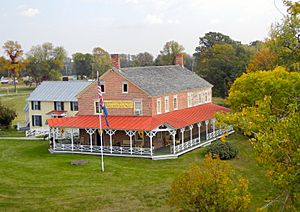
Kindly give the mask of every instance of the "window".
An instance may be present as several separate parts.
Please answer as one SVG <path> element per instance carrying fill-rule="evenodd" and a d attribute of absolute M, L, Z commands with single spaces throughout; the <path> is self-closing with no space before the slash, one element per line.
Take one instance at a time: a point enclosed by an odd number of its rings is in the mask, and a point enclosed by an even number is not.
<path fill-rule="evenodd" d="M 122 93 L 128 93 L 128 83 L 127 82 L 123 82 L 122 87 Z"/>
<path fill-rule="evenodd" d="M 157 114 L 161 114 L 161 100 L 159 97 L 157 100 Z"/>
<path fill-rule="evenodd" d="M 99 85 L 101 86 L 101 89 L 102 93 L 105 93 L 105 88 L 104 84 Z"/>
<path fill-rule="evenodd" d="M 207 102 L 208 102 L 208 94 L 207 90 L 204 94 L 204 101 Z"/>
<path fill-rule="evenodd" d="M 64 111 L 64 102 L 54 102 L 54 110 L 59 111 Z"/>
<path fill-rule="evenodd" d="M 32 110 L 40 110 L 41 109 L 40 102 L 41 101 L 33 101 L 32 100 L 31 105 Z"/>
<path fill-rule="evenodd" d="M 166 96 L 165 99 L 165 112 L 169 112 L 169 96 Z"/>
<path fill-rule="evenodd" d="M 102 112 L 102 110 L 100 106 L 99 105 L 99 101 L 95 101 L 95 113 L 97 114 L 101 114 Z"/>
<path fill-rule="evenodd" d="M 188 107 L 192 107 L 192 93 L 188 93 L 187 101 L 188 105 Z"/>
<path fill-rule="evenodd" d="M 174 110 L 177 110 L 178 108 L 178 100 L 177 95 L 174 95 L 173 98 L 173 106 Z"/>
<path fill-rule="evenodd" d="M 42 116 L 40 115 L 32 115 L 32 126 L 42 126 Z"/>
<path fill-rule="evenodd" d="M 134 115 L 142 115 L 142 101 L 138 100 L 136 101 L 134 101 Z"/>
<path fill-rule="evenodd" d="M 198 93 L 198 104 L 201 104 L 202 102 L 202 93 Z"/>
<path fill-rule="evenodd" d="M 73 111 L 78 111 L 78 102 L 70 102 L 70 110 Z"/>

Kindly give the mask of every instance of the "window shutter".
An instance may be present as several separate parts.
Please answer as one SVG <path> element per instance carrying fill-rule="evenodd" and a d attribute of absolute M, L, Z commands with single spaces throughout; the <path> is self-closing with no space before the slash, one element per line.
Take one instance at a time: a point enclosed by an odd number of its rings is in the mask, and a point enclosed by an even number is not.
<path fill-rule="evenodd" d="M 56 102 L 54 102 L 54 110 L 57 110 L 56 106 Z"/>
<path fill-rule="evenodd" d="M 64 111 L 64 102 L 61 102 L 61 110 Z"/>

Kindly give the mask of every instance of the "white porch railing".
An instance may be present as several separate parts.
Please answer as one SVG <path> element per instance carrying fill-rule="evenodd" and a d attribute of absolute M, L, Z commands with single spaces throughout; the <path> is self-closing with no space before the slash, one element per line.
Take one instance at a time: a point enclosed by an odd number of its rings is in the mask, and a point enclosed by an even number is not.
<path fill-rule="evenodd" d="M 49 129 L 43 128 L 36 128 L 38 129 L 27 130 L 25 133 L 26 137 L 31 136 L 42 136 L 49 135 Z"/>
<path fill-rule="evenodd" d="M 229 129 L 224 130 L 226 129 L 220 129 L 216 130 L 213 132 L 207 134 L 207 140 L 214 139 L 212 138 L 218 137 L 226 133 L 233 131 L 233 126 L 231 125 L 227 128 Z"/>
<path fill-rule="evenodd" d="M 182 151 L 197 145 L 201 143 L 200 141 L 199 143 L 199 138 L 194 138 L 196 139 L 190 140 L 181 144 L 175 146 L 175 148 L 174 150 L 172 145 L 171 148 L 172 153 L 175 149 L 175 153 Z"/>
<path fill-rule="evenodd" d="M 150 148 L 144 148 L 136 147 L 132 147 L 132 149 L 129 147 L 111 146 L 113 147 L 107 146 L 103 146 L 103 153 L 112 154 L 120 154 L 131 155 L 131 153 L 135 155 L 150 155 L 151 153 Z M 101 146 L 80 145 L 73 145 L 73 150 L 72 148 L 72 144 L 61 144 L 57 143 L 56 142 L 54 151 L 65 151 L 84 152 L 88 152 L 101 153 Z"/>

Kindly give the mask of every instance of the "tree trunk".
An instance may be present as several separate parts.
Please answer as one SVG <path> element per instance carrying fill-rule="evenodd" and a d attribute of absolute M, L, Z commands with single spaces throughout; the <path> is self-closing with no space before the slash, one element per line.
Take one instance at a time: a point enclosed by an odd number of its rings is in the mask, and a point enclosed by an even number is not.
<path fill-rule="evenodd" d="M 14 75 L 13 78 L 14 90 L 15 94 L 17 92 L 16 85 L 16 77 Z"/>

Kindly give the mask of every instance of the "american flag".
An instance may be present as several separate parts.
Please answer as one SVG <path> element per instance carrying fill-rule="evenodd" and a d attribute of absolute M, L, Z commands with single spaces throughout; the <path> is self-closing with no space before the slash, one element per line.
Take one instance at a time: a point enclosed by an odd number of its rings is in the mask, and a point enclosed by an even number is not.
<path fill-rule="evenodd" d="M 107 119 L 108 113 L 104 103 L 102 92 L 100 81 L 98 78 L 98 86 L 97 86 L 99 101 L 99 108 L 100 106 L 102 110 L 104 115 L 105 121 L 107 126 L 109 127 L 109 124 Z"/>

